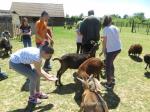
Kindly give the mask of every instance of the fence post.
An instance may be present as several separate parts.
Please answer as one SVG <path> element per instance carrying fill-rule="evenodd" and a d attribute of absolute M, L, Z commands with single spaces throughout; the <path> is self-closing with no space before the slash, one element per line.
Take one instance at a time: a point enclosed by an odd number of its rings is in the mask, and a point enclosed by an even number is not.
<path fill-rule="evenodd" d="M 135 27 L 135 21 L 133 19 L 132 23 L 132 27 L 131 31 L 132 33 L 136 33 L 136 27 L 135 29 L 136 25 Z"/>

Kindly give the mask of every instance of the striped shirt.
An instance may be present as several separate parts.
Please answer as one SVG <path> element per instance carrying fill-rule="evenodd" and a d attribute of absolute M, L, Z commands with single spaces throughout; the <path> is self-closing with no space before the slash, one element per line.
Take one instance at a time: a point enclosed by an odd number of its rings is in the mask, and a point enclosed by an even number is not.
<path fill-rule="evenodd" d="M 13 54 L 11 55 L 10 60 L 11 62 L 16 63 L 31 64 L 34 62 L 40 62 L 41 61 L 40 50 L 39 48 L 31 47 L 26 47 L 28 48 L 24 48 L 19 50 Z"/>

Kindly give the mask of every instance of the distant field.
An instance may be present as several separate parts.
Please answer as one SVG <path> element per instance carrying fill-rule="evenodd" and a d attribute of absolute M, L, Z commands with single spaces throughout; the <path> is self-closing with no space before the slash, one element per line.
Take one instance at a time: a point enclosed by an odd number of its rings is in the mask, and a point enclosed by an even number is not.
<path fill-rule="evenodd" d="M 141 57 L 146 53 L 150 53 L 150 35 L 148 35 L 143 31 L 135 33 L 131 33 L 129 28 L 122 28 L 121 37 L 123 47 L 122 51 L 118 57 L 115 62 L 116 72 L 115 71 L 116 79 L 116 85 L 113 92 L 107 92 L 102 86 L 102 91 L 103 95 L 106 100 L 110 110 L 110 112 L 150 112 L 150 79 L 144 76 L 144 74 L 150 75 L 150 73 L 146 73 L 144 68 L 145 66 L 144 62 L 135 62 L 128 56 L 127 52 L 130 45 L 135 43 L 139 43 L 144 47 L 143 53 Z M 45 93 L 49 93 L 49 100 L 43 100 L 41 105 L 37 106 L 36 111 L 41 112 L 77 112 L 79 109 L 79 107 L 74 99 L 75 92 L 74 87 L 75 87 L 72 75 L 75 70 L 67 70 L 62 77 L 62 81 L 64 85 L 59 91 L 56 87 L 53 82 L 48 82 L 41 79 L 41 88 Z M 13 71 L 8 69 L 8 58 L 0 59 L 0 67 L 9 75 L 8 79 L 0 82 L 0 112 L 19 112 L 26 106 L 28 98 L 28 92 L 21 92 L 20 89 L 25 81 L 25 78 L 21 75 Z M 54 31 L 55 53 L 53 57 L 59 57 L 66 53 L 71 53 L 76 51 L 75 34 L 75 29 L 69 30 L 64 29 L 61 27 L 54 27 Z M 12 40 L 13 48 L 13 52 L 23 47 L 22 43 L 17 40 Z M 57 71 L 60 65 L 56 60 L 55 62 L 51 62 L 53 66 L 51 73 L 56 74 Z M 97 53 L 101 52 L 99 50 Z"/>

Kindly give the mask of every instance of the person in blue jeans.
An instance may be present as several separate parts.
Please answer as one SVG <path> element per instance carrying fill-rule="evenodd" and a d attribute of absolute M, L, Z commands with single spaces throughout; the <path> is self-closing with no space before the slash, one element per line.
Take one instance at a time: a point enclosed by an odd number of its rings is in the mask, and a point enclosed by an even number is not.
<path fill-rule="evenodd" d="M 50 58 L 53 54 L 54 53 L 54 49 L 50 46 L 48 42 L 44 42 L 46 43 L 39 49 L 40 48 L 30 47 L 24 48 L 17 51 L 13 54 L 11 55 L 9 63 L 10 69 L 12 69 L 20 74 L 24 75 L 25 76 L 30 79 L 29 89 L 30 93 L 29 100 L 30 103 L 37 104 L 41 103 L 40 99 L 47 99 L 48 97 L 48 96 L 40 91 L 40 77 L 42 77 L 49 81 L 56 81 L 57 79 L 56 77 L 45 72 L 42 68 L 42 60 L 45 59 L 45 60 Z M 34 66 L 33 68 L 29 65 L 33 64 Z"/>
<path fill-rule="evenodd" d="M 20 27 L 21 35 L 21 36 L 23 43 L 24 47 L 31 47 L 32 46 L 31 37 L 31 27 L 28 23 L 28 19 L 27 18 L 23 18 L 22 21 L 22 23 Z"/>

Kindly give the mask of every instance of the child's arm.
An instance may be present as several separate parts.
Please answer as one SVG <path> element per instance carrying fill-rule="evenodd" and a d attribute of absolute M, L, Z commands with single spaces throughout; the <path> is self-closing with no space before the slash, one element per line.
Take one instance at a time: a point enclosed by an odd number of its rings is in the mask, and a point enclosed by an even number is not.
<path fill-rule="evenodd" d="M 57 78 L 51 75 L 50 75 L 44 71 L 41 67 L 42 63 L 42 61 L 38 62 L 34 62 L 34 66 L 37 72 L 37 74 L 45 78 L 46 80 L 51 81 L 56 81 L 57 79 Z"/>
<path fill-rule="evenodd" d="M 102 50 L 100 54 L 98 55 L 100 56 L 106 52 L 106 45 L 107 37 L 100 37 L 102 38 L 101 42 L 102 40 Z"/>

